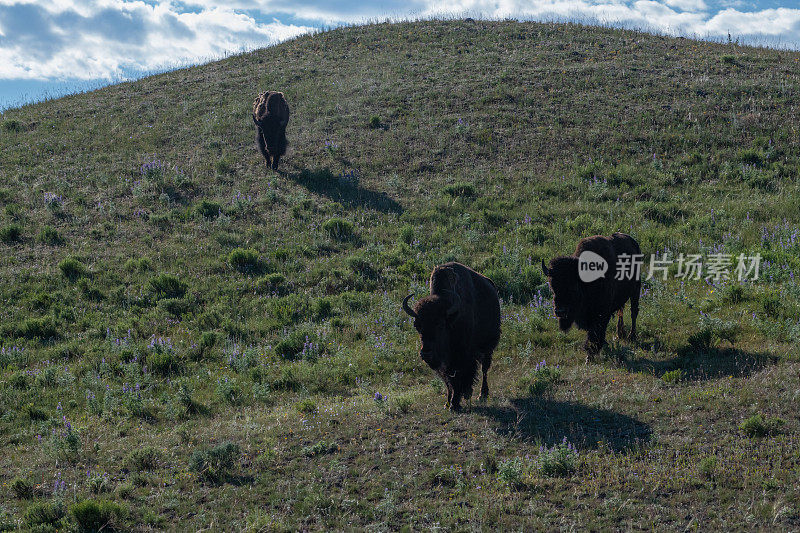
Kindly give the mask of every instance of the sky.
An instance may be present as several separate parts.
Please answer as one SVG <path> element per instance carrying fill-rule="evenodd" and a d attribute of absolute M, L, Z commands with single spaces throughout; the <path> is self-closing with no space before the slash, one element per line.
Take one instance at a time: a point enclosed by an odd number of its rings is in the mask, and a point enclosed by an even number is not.
<path fill-rule="evenodd" d="M 319 1 L 299 0 L 179 0 L 162 2 L 143 0 L 0 0 L 0 110 L 69 93 L 84 91 L 162 71 L 221 58 L 226 55 L 274 44 L 308 32 L 349 24 L 386 20 L 465 16 L 527 20 L 573 20 L 644 29 L 672 35 L 726 40 L 729 34 L 742 43 L 800 50 L 800 0 L 455 0 L 448 2 L 436 0 L 323 0 Z"/>

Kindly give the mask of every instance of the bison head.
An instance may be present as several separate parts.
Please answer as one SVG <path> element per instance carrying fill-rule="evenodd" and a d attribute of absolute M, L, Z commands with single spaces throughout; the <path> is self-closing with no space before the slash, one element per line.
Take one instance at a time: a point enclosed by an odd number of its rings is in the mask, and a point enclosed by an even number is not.
<path fill-rule="evenodd" d="M 544 273 L 548 278 L 548 282 L 553 294 L 554 311 L 559 323 L 559 328 L 563 331 L 568 331 L 574 322 L 579 295 L 579 287 L 580 281 L 578 271 L 578 258 L 570 256 L 563 256 L 552 259 L 548 268 L 542 260 L 542 268 Z"/>
<path fill-rule="evenodd" d="M 420 356 L 432 369 L 445 371 L 450 351 L 451 333 L 450 322 L 457 316 L 460 306 L 461 300 L 457 293 L 449 292 L 446 298 L 436 295 L 427 296 L 419 300 L 413 309 L 409 307 L 408 302 L 413 295 L 406 296 L 402 305 L 403 310 L 414 319 L 414 326 L 421 338 Z"/>

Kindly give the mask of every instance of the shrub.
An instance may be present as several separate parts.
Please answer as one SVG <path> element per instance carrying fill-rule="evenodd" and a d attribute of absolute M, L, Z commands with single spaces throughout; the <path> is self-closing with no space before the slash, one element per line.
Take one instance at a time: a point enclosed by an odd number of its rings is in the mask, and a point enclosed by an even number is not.
<path fill-rule="evenodd" d="M 243 393 L 241 387 L 235 382 L 226 378 L 219 380 L 214 394 L 221 400 L 233 406 L 241 404 L 243 397 Z"/>
<path fill-rule="evenodd" d="M 21 240 L 22 230 L 21 226 L 17 224 L 9 224 L 0 229 L 0 241 L 1 241 L 7 244 L 11 244 L 17 242 Z"/>
<path fill-rule="evenodd" d="M 23 521 L 28 527 L 37 526 L 46 526 L 57 527 L 61 522 L 66 513 L 62 504 L 58 502 L 35 502 L 26 509 L 23 517 Z"/>
<path fill-rule="evenodd" d="M 267 275 L 256 283 L 255 289 L 258 294 L 268 294 L 274 292 L 279 292 L 286 281 L 286 279 L 284 275 L 280 273 L 273 273 Z"/>
<path fill-rule="evenodd" d="M 282 359 L 290 361 L 299 359 L 310 360 L 314 360 L 323 352 L 317 337 L 313 332 L 303 329 L 301 330 L 296 330 L 286 337 L 281 340 L 275 345 L 274 350 L 275 354 Z"/>
<path fill-rule="evenodd" d="M 747 296 L 744 289 L 741 285 L 736 284 L 732 284 L 727 286 L 723 289 L 721 297 L 724 302 L 731 303 L 739 303 L 745 300 Z"/>
<path fill-rule="evenodd" d="M 227 156 L 218 160 L 215 165 L 216 170 L 218 174 L 233 174 L 235 170 L 233 162 Z"/>
<path fill-rule="evenodd" d="M 91 284 L 86 278 L 83 278 L 78 281 L 78 287 L 83 295 L 89 300 L 94 301 L 100 301 L 105 299 L 105 294 L 95 286 Z"/>
<path fill-rule="evenodd" d="M 216 332 L 212 331 L 206 331 L 201 334 L 199 341 L 199 346 L 202 351 L 207 351 L 215 347 L 218 341 L 219 336 Z"/>
<path fill-rule="evenodd" d="M 487 453 L 484 457 L 482 464 L 482 470 L 490 475 L 497 473 L 498 469 L 498 463 L 496 457 L 492 454 Z"/>
<path fill-rule="evenodd" d="M 312 310 L 314 317 L 321 320 L 327 318 L 331 316 L 333 311 L 333 307 L 331 299 L 326 297 L 315 299 L 312 305 Z"/>
<path fill-rule="evenodd" d="M 405 243 L 411 245 L 414 239 L 414 230 L 413 226 L 407 224 L 402 226 L 400 230 L 400 240 Z"/>
<path fill-rule="evenodd" d="M 136 471 L 151 470 L 155 469 L 161 456 L 160 452 L 151 446 L 147 446 L 142 448 L 131 451 L 125 459 L 125 463 L 129 469 Z"/>
<path fill-rule="evenodd" d="M 53 246 L 60 245 L 64 242 L 62 237 L 56 229 L 46 224 L 42 229 L 37 237 L 39 242 L 49 245 Z"/>
<path fill-rule="evenodd" d="M 201 403 L 193 398 L 193 390 L 189 384 L 182 383 L 178 388 L 175 398 L 183 410 L 183 415 L 190 416 L 207 412 L 207 408 Z"/>
<path fill-rule="evenodd" d="M 323 440 L 311 445 L 302 448 L 301 453 L 306 456 L 311 457 L 335 452 L 338 448 L 337 444 L 327 442 Z"/>
<path fill-rule="evenodd" d="M 512 300 L 518 303 L 525 303 L 538 294 L 537 290 L 545 280 L 539 266 L 531 265 L 527 265 L 522 268 L 520 272 L 513 273 L 502 267 L 498 267 L 492 268 L 486 271 L 485 275 L 491 279 L 495 284 L 501 297 L 506 300 Z"/>
<path fill-rule="evenodd" d="M 779 433 L 785 424 L 785 420 L 778 418 L 766 418 L 760 414 L 755 414 L 742 422 L 739 426 L 741 432 L 750 437 L 762 437 Z"/>
<path fill-rule="evenodd" d="M 497 470 L 496 475 L 499 482 L 511 487 L 520 486 L 524 472 L 524 464 L 521 458 L 514 458 L 501 461 L 496 466 Z"/>
<path fill-rule="evenodd" d="M 459 182 L 448 185 L 443 188 L 443 192 L 453 198 L 474 198 L 476 195 L 475 187 L 471 184 L 464 182 Z"/>
<path fill-rule="evenodd" d="M 11 487 L 14 494 L 18 499 L 29 499 L 33 497 L 34 493 L 34 489 L 30 482 L 25 479 L 17 477 L 11 481 Z"/>
<path fill-rule="evenodd" d="M 228 479 L 231 475 L 237 459 L 240 453 L 240 448 L 238 444 L 230 442 L 225 442 L 210 449 L 204 448 L 195 450 L 190 459 L 189 464 L 189 469 L 197 474 L 201 479 L 213 482 L 220 482 Z"/>
<path fill-rule="evenodd" d="M 713 478 L 716 470 L 716 466 L 717 462 L 716 457 L 712 456 L 708 456 L 710 457 L 705 457 L 699 462 L 698 467 L 699 472 L 701 476 L 707 479 Z"/>
<path fill-rule="evenodd" d="M 412 400 L 409 396 L 403 395 L 399 395 L 397 396 L 393 396 L 391 400 L 393 408 L 402 413 L 407 413 L 410 409 L 413 404 Z"/>
<path fill-rule="evenodd" d="M 547 365 L 543 359 L 527 377 L 522 379 L 523 385 L 527 385 L 528 394 L 532 396 L 540 396 L 551 390 L 556 382 L 558 382 L 561 376 L 561 371 L 558 366 L 552 367 Z"/>
<path fill-rule="evenodd" d="M 3 129 L 7 132 L 12 132 L 16 133 L 24 130 L 24 127 L 21 122 L 15 119 L 3 120 Z"/>
<path fill-rule="evenodd" d="M 688 340 L 689 344 L 700 349 L 707 349 L 724 340 L 734 345 L 741 330 L 738 323 L 731 321 L 724 321 L 718 318 L 713 318 L 701 312 L 700 323 L 700 330 L 689 337 Z"/>
<path fill-rule="evenodd" d="M 347 265 L 353 272 L 366 279 L 378 279 L 378 273 L 375 268 L 373 268 L 369 260 L 362 254 L 359 254 L 348 257 L 347 261 Z"/>
<path fill-rule="evenodd" d="M 574 472 L 577 467 L 578 453 L 576 448 L 564 437 L 563 441 L 549 449 L 543 446 L 541 447 L 538 462 L 538 470 L 541 475 L 551 477 L 561 477 L 566 476 Z"/>
<path fill-rule="evenodd" d="M 60 336 L 57 325 L 53 317 L 47 316 L 39 318 L 30 318 L 25 320 L 17 326 L 16 332 L 16 336 L 31 339 L 36 339 L 45 340 L 57 338 Z"/>
<path fill-rule="evenodd" d="M 171 298 L 182 298 L 185 294 L 188 288 L 187 284 L 182 281 L 175 276 L 167 273 L 163 273 L 151 278 L 148 282 L 148 289 L 156 299 Z"/>
<path fill-rule="evenodd" d="M 163 376 L 170 376 L 181 372 L 183 363 L 176 352 L 168 349 L 163 350 L 156 350 L 148 354 L 146 360 L 147 365 L 151 372 Z"/>
<path fill-rule="evenodd" d="M 285 297 L 271 298 L 267 306 L 270 315 L 282 325 L 289 325 L 302 319 L 309 316 L 310 310 L 308 300 L 303 296 L 296 294 L 292 294 Z"/>
<path fill-rule="evenodd" d="M 677 383 L 683 380 L 684 377 L 684 373 L 682 369 L 674 369 L 676 370 L 669 371 L 664 373 L 661 378 L 663 382 L 671 384 Z"/>
<path fill-rule="evenodd" d="M 309 414 L 313 414 L 317 412 L 318 408 L 316 403 L 312 398 L 307 398 L 297 403 L 297 410 L 302 413 Z"/>
<path fill-rule="evenodd" d="M 129 272 L 144 272 L 152 268 L 152 264 L 149 258 L 145 257 L 140 258 L 132 258 L 127 260 L 124 266 L 124 269 Z"/>
<path fill-rule="evenodd" d="M 127 509 L 115 502 L 107 501 L 84 500 L 72 506 L 70 510 L 76 521 L 80 531 L 91 532 L 110 531 L 116 529 L 120 526 L 119 522 L 127 515 Z"/>
<path fill-rule="evenodd" d="M 765 314 L 771 318 L 782 318 L 784 305 L 781 296 L 777 293 L 771 292 L 763 295 L 760 298 L 759 304 Z"/>
<path fill-rule="evenodd" d="M 205 218 L 216 218 L 221 212 L 221 203 L 204 199 L 199 203 L 195 209 L 196 213 Z"/>
<path fill-rule="evenodd" d="M 72 256 L 69 256 L 61 261 L 58 266 L 63 275 L 70 281 L 74 281 L 88 275 L 88 270 L 84 264 L 77 258 Z"/>
<path fill-rule="evenodd" d="M 276 390 L 293 391 L 297 391 L 301 389 L 302 384 L 291 366 L 284 366 L 281 370 L 281 375 L 273 381 L 272 388 Z"/>
<path fill-rule="evenodd" d="M 751 165 L 757 167 L 762 167 L 764 164 L 764 159 L 763 155 L 759 150 L 755 149 L 747 149 L 739 151 L 738 158 L 741 163 L 745 165 Z"/>
<path fill-rule="evenodd" d="M 58 460 L 62 461 L 75 462 L 79 458 L 82 445 L 80 435 L 72 427 L 70 423 L 65 422 L 62 430 L 57 430 L 52 433 L 50 441 L 50 447 L 53 454 Z"/>
<path fill-rule="evenodd" d="M 180 317 L 189 312 L 193 308 L 193 304 L 182 298 L 166 298 L 159 301 L 158 307 L 162 309 L 171 315 L 176 317 Z"/>
<path fill-rule="evenodd" d="M 88 481 L 88 485 L 91 492 L 95 494 L 106 492 L 109 490 L 109 481 L 108 474 L 104 473 L 102 474 L 93 474 L 89 477 Z"/>
<path fill-rule="evenodd" d="M 336 217 L 338 218 L 332 218 L 328 220 L 323 224 L 322 229 L 332 237 L 333 239 L 341 241 L 351 239 L 354 235 L 354 227 L 352 223 L 343 219 Z"/>
<path fill-rule="evenodd" d="M 273 273 L 267 275 L 264 279 L 268 282 L 273 286 L 277 286 L 281 285 L 287 281 L 284 275 L 279 273 Z"/>
<path fill-rule="evenodd" d="M 246 249 L 237 247 L 228 254 L 228 263 L 236 270 L 243 273 L 250 273 L 258 270 L 260 263 L 259 253 L 254 249 L 250 248 Z"/>
<path fill-rule="evenodd" d="M 380 116 L 376 115 L 374 115 L 370 118 L 369 123 L 369 127 L 372 129 L 377 129 L 381 127 L 382 125 Z"/>

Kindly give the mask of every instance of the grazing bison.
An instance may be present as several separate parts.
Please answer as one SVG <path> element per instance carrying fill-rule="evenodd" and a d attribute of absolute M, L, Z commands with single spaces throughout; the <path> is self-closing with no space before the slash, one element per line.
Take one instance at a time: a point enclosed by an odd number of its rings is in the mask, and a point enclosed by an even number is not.
<path fill-rule="evenodd" d="M 447 387 L 448 393 L 446 408 L 459 411 L 461 399 L 470 399 L 479 363 L 483 373 L 480 400 L 485 400 L 488 395 L 487 373 L 491 364 L 492 354 L 498 343 L 501 331 L 500 307 L 498 294 L 493 282 L 488 278 L 459 263 L 451 262 L 435 267 L 430 278 L 430 294 L 419 300 L 412 310 L 407 303 L 414 294 L 405 297 L 402 306 L 403 310 L 414 319 L 414 325 L 421 337 L 420 357 L 442 378 Z"/>
<path fill-rule="evenodd" d="M 258 146 L 266 161 L 268 166 L 271 165 L 272 169 L 277 170 L 280 157 L 285 154 L 287 142 L 285 134 L 290 114 L 289 108 L 282 92 L 269 91 L 258 95 L 253 104 L 253 120 L 256 126 L 256 138 Z"/>
<path fill-rule="evenodd" d="M 561 330 L 567 332 L 573 323 L 588 333 L 585 348 L 587 352 L 587 362 L 592 361 L 605 343 L 605 331 L 613 313 L 618 312 L 617 336 L 624 339 L 623 310 L 626 301 L 631 301 L 631 332 L 629 338 L 634 339 L 636 335 L 636 323 L 639 307 L 641 282 L 638 270 L 631 276 L 618 276 L 618 264 L 627 263 L 628 258 L 641 257 L 640 246 L 630 235 L 615 232 L 612 236 L 591 236 L 580 241 L 573 256 L 555 257 L 547 267 L 542 260 L 542 267 L 553 293 L 555 313 Z M 583 282 L 579 273 L 579 256 L 585 252 L 592 252 L 600 256 L 606 263 L 608 267 L 604 274 L 594 281 Z M 586 257 L 597 257 L 587 253 Z"/>

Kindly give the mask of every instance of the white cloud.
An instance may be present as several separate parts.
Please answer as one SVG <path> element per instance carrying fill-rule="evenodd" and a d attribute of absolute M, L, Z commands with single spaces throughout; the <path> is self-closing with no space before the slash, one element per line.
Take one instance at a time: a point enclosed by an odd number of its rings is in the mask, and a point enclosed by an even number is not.
<path fill-rule="evenodd" d="M 276 20 L 261 24 L 248 15 L 220 6 L 193 12 L 180 13 L 170 2 L 150 6 L 140 1 L 106 0 L 91 2 L 70 1 L 17 3 L 0 0 L 0 79 L 105 79 L 123 77 L 126 73 L 161 69 L 218 57 L 228 52 L 274 43 L 310 31 L 311 27 L 281 23 Z"/>
<path fill-rule="evenodd" d="M 701 11 L 705 11 L 708 7 L 704 0 L 664 0 L 664 4 L 670 7 L 682 10 L 683 11 L 691 11 L 696 12 Z"/>
<path fill-rule="evenodd" d="M 379 2 L 357 2 L 353 0 L 230 0 L 224 4 L 218 0 L 169 0 L 152 5 L 139 0 L 0 0 L 0 79 L 108 79 L 207 60 L 231 52 L 280 41 L 311 30 L 313 26 L 442 15 L 545 20 L 573 19 L 655 30 L 676 35 L 723 38 L 730 34 L 743 41 L 800 48 L 800 9 L 786 8 L 743 11 L 743 7 L 709 10 L 706 0 L 452 0 L 383 0 Z M 309 22 L 291 24 L 280 22 L 286 18 Z"/>

